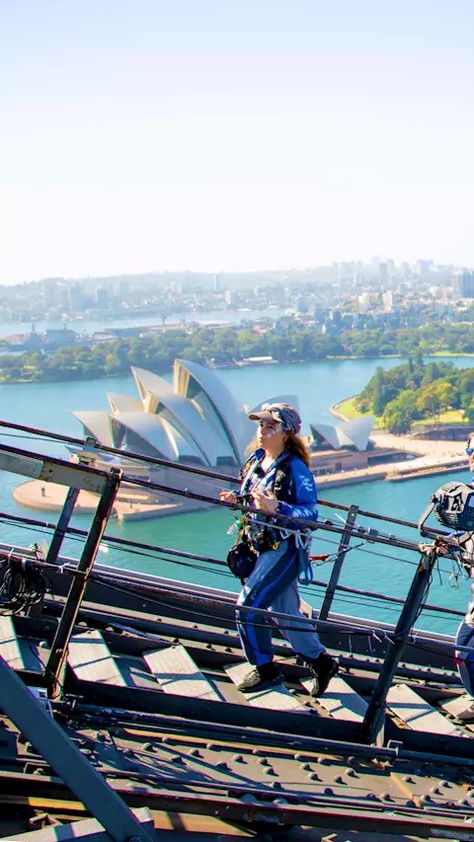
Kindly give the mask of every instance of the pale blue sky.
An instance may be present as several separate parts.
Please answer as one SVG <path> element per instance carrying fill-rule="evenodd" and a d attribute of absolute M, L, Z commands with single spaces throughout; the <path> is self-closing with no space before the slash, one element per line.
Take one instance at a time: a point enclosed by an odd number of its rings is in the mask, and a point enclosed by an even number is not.
<path fill-rule="evenodd" d="M 469 0 L 251 0 L 0 0 L 0 284 L 43 277 L 177 269 L 218 271 L 300 267 L 353 258 L 368 259 L 374 254 L 408 260 L 421 257 L 468 266 L 474 266 L 473 210 L 474 202 L 474 4 Z"/>

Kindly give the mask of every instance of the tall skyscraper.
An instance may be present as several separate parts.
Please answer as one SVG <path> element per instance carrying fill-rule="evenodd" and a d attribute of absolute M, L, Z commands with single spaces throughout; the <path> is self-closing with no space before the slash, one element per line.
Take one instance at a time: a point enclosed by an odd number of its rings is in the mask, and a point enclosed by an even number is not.
<path fill-rule="evenodd" d="M 453 277 L 453 290 L 456 295 L 463 298 L 474 298 L 474 272 L 465 270 L 465 271 L 455 273 Z"/>

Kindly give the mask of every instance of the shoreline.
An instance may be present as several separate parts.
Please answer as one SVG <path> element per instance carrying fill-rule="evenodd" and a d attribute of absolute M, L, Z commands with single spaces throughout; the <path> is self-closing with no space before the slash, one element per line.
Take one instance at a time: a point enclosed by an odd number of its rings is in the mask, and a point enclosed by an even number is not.
<path fill-rule="evenodd" d="M 323 358 L 314 360 L 297 360 L 283 362 L 273 359 L 271 363 L 238 362 L 221 366 L 212 366 L 206 363 L 207 367 L 216 370 L 266 367 L 270 365 L 296 365 L 294 366 L 323 363 L 334 361 L 360 361 L 382 359 L 402 360 L 407 359 L 406 355 L 398 354 L 381 356 L 377 354 L 369 357 L 359 357 L 352 355 L 329 355 Z M 0 380 L 0 386 L 63 383 L 73 383 L 100 380 L 105 380 L 109 378 L 125 376 L 130 373 L 130 367 L 136 364 L 131 362 L 125 371 L 106 373 L 91 378 L 87 376 L 81 377 L 60 378 L 24 380 Z M 459 357 L 474 358 L 474 353 L 466 352 L 461 354 L 449 352 L 439 353 L 426 353 L 426 357 L 433 357 L 439 359 L 455 359 Z M 161 375 L 169 373 L 172 369 L 168 368 L 155 372 Z M 336 407 L 348 398 L 344 399 L 333 405 Z M 0 359 L 2 353 L 0 348 Z"/>
<path fill-rule="evenodd" d="M 326 476 L 316 476 L 317 488 L 331 488 L 347 486 L 362 483 L 378 481 L 385 481 L 389 482 L 419 479 L 425 477 L 465 471 L 466 469 L 465 458 L 461 462 L 449 463 L 409 469 L 405 466 L 405 470 L 393 471 L 393 466 L 398 463 L 388 463 L 386 469 L 380 466 L 373 468 L 365 468 L 338 476 L 334 474 Z"/>
<path fill-rule="evenodd" d="M 187 500 L 174 501 L 160 498 L 147 492 L 142 492 L 126 487 L 121 489 L 114 503 L 111 516 L 121 522 L 133 520 L 141 520 L 181 514 L 199 510 L 207 507 L 202 505 L 199 501 Z M 28 509 L 39 511 L 61 512 L 66 498 L 67 488 L 55 483 L 51 483 L 40 480 L 29 480 L 18 485 L 13 489 L 13 499 L 20 505 Z M 99 495 L 81 490 L 74 509 L 75 514 L 83 515 L 95 514 L 99 500 Z"/>

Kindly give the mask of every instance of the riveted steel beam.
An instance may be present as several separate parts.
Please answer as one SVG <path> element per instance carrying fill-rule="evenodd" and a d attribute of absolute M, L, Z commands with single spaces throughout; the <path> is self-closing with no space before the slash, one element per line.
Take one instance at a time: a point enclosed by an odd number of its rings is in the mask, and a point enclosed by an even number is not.
<path fill-rule="evenodd" d="M 105 488 L 108 472 L 94 468 L 73 463 L 53 457 L 44 457 L 32 452 L 0 445 L 0 470 L 6 471 L 46 482 L 53 482 L 71 488 L 75 488 L 101 494 Z"/>
<path fill-rule="evenodd" d="M 115 842 L 128 842 L 132 837 L 145 842 L 149 842 L 153 838 L 136 819 L 119 795 L 108 785 L 102 776 L 98 773 L 55 721 L 45 710 L 6 662 L 0 656 L 0 682 L 2 689 L 2 708 L 21 731 L 66 784 L 101 823 Z"/>

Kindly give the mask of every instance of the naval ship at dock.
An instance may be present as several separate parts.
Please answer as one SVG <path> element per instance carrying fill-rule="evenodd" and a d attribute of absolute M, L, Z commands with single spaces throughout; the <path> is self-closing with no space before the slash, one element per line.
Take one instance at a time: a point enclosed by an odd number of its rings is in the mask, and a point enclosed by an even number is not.
<path fill-rule="evenodd" d="M 45 454 L 44 441 L 80 446 L 80 440 L 2 421 L 0 427 L 29 435 L 29 449 L 0 444 L 0 470 L 66 486 L 68 491 L 57 523 L 1 512 L 0 519 L 25 529 L 25 542 L 0 545 L 0 838 L 36 842 L 73 839 L 102 840 L 190 840 L 309 840 L 319 842 L 431 839 L 474 840 L 474 726 L 457 718 L 470 704 L 456 670 L 453 637 L 416 628 L 421 610 L 449 611 L 428 603 L 430 579 L 438 559 L 433 547 L 444 531 L 425 526 L 422 543 L 417 524 L 320 500 L 320 520 L 306 526 L 337 539 L 337 547 L 319 611 L 305 605 L 308 628 L 316 628 L 326 648 L 339 659 L 340 671 L 322 697 L 313 698 L 307 671 L 274 629 L 275 655 L 285 683 L 257 693 L 244 695 L 236 688 L 246 670 L 235 623 L 235 592 L 97 564 L 99 545 L 119 545 L 130 553 L 172 558 L 221 570 L 226 561 L 107 535 L 107 524 L 122 482 L 229 508 L 235 507 L 186 488 L 189 471 L 234 488 L 237 480 L 213 471 L 133 455 L 137 459 L 163 465 L 175 474 L 172 489 L 124 473 L 116 466 L 97 468 L 78 458 L 76 463 Z M 341 586 L 339 576 L 354 541 L 409 554 L 414 563 L 412 581 L 404 600 Z M 394 625 L 335 612 L 333 599 L 341 592 L 387 601 L 399 611 Z M 87 531 L 71 526 L 71 518 L 80 491 L 96 494 L 97 506 Z M 77 538 L 78 558 L 68 557 L 61 550 L 65 537 Z M 50 537 L 46 550 L 38 549 L 46 531 Z M 262 623 L 272 619 L 268 611 L 261 611 Z"/>

